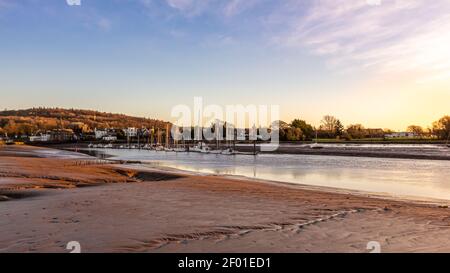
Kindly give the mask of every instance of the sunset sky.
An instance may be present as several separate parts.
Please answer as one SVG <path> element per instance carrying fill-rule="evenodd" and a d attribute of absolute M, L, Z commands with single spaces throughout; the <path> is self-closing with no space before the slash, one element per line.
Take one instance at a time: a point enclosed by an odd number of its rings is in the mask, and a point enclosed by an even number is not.
<path fill-rule="evenodd" d="M 202 96 L 206 104 L 280 104 L 282 119 L 288 121 L 298 117 L 317 125 L 324 114 L 336 115 L 344 124 L 361 123 L 368 127 L 377 127 L 401 130 L 412 124 L 427 126 L 444 115 L 450 113 L 450 0 L 444 0 L 143 0 L 81 0 L 81 6 L 68 6 L 65 0 L 0 0 L 0 107 L 9 109 L 26 108 L 35 106 L 83 108 L 165 119 L 170 119 L 171 108 L 177 104 L 193 104 L 193 96 Z"/>

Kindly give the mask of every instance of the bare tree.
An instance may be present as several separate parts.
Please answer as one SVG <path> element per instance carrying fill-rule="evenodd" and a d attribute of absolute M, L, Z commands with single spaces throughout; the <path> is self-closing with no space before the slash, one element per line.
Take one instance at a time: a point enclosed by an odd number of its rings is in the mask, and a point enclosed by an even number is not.
<path fill-rule="evenodd" d="M 327 132 L 328 134 L 333 135 L 335 134 L 336 130 L 336 128 L 339 124 L 340 123 L 336 117 L 329 115 L 325 115 L 327 116 L 324 116 L 321 122 L 321 129 Z"/>

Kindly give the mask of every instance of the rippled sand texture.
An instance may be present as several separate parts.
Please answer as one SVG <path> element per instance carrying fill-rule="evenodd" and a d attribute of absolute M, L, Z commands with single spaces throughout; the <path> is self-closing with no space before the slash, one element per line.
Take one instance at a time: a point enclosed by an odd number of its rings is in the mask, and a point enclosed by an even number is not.
<path fill-rule="evenodd" d="M 450 211 L 447 206 L 430 205 L 306 189 L 298 186 L 232 179 L 215 176 L 198 176 L 145 168 L 130 168 L 126 165 L 115 165 L 73 153 L 61 152 L 54 155 L 47 149 L 19 147 L 20 156 L 14 156 L 16 148 L 11 148 L 6 152 L 0 148 L 0 211 L 0 252 L 69 252 L 64 248 L 69 241 L 79 241 L 83 252 L 368 252 L 366 246 L 369 241 L 379 241 L 383 252 L 421 252 L 450 251 Z"/>

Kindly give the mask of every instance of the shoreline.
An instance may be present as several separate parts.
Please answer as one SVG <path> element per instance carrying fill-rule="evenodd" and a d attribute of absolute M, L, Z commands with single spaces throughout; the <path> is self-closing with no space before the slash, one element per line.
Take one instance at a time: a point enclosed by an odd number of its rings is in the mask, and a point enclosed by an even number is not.
<path fill-rule="evenodd" d="M 450 160 L 450 148 L 445 148 L 440 145 L 436 145 L 437 148 L 442 147 L 444 152 L 437 154 L 425 154 L 419 149 L 415 151 L 400 150 L 396 151 L 390 151 L 388 147 L 379 149 L 375 149 L 368 147 L 361 148 L 355 147 L 327 147 L 325 143 L 323 149 L 313 149 L 305 147 L 295 146 L 282 146 L 273 152 L 267 152 L 267 154 L 273 153 L 274 154 L 287 154 L 310 155 L 335 156 L 352 157 L 361 157 L 403 159 L 432 160 L 441 160 L 446 161 Z M 253 149 L 249 147 L 240 147 L 240 150 L 247 152 Z M 371 145 L 370 143 L 365 145 Z"/>
<path fill-rule="evenodd" d="M 353 179 L 353 183 L 341 184 L 347 182 L 337 177 L 332 179 L 326 183 L 327 175 L 324 175 L 320 181 L 296 179 L 284 177 L 282 172 L 278 174 L 282 176 L 264 175 L 258 175 L 254 172 L 250 173 L 244 171 L 224 172 L 216 168 L 208 168 L 205 161 L 199 165 L 192 167 L 190 163 L 183 158 L 191 158 L 188 154 L 182 153 L 182 163 L 177 164 L 176 159 L 173 163 L 169 159 L 166 163 L 164 158 L 171 157 L 172 152 L 168 152 L 164 151 L 158 152 L 143 150 L 138 152 L 143 155 L 126 159 L 128 150 L 115 152 L 115 150 L 107 149 L 86 149 L 84 150 L 80 149 L 79 152 L 120 163 L 133 164 L 141 164 L 146 167 L 151 167 L 155 169 L 163 169 L 177 172 L 182 171 L 189 174 L 200 175 L 214 175 L 227 177 L 233 179 L 246 179 L 252 181 L 266 181 L 294 186 L 301 186 L 304 188 L 312 188 L 321 191 L 351 193 L 366 196 L 372 196 L 387 199 L 414 201 L 421 202 L 436 203 L 440 204 L 449 202 L 449 195 L 441 191 L 421 191 L 420 185 L 421 181 L 412 176 L 408 179 L 415 179 L 416 188 L 404 188 L 409 186 L 407 182 L 400 186 L 383 185 L 383 181 L 368 180 L 366 185 L 357 179 Z M 417 167 L 414 164 L 431 164 L 431 161 L 421 160 L 414 160 L 410 161 L 402 159 L 397 159 L 401 162 L 412 162 L 411 168 Z M 248 158 L 237 155 L 232 157 L 231 161 L 241 159 Z M 225 160 L 230 160 L 229 155 L 220 155 Z M 395 175 L 390 177 L 390 181 L 395 184 Z M 192 161 L 197 158 L 198 153 L 193 153 Z M 260 160 L 269 154 L 260 154 Z M 357 159 L 346 157 L 345 160 L 352 161 Z M 337 157 L 329 157 L 336 161 L 341 159 Z M 152 159 L 148 154 L 154 154 L 156 158 Z M 139 151 L 129 150 L 132 155 Z M 277 158 L 284 158 L 284 156 L 273 155 Z M 312 156 L 318 160 L 321 159 L 320 156 Z M 285 156 L 297 159 L 297 157 L 290 155 Z M 396 160 L 391 160 L 391 164 L 395 164 Z M 427 190 L 425 184 L 421 190 Z M 371 164 L 378 164 L 381 162 L 372 162 Z M 361 175 L 360 179 L 368 179 Z M 434 180 L 435 184 L 442 180 Z M 448 166 L 444 161 L 441 164 Z M 445 180 L 445 175 L 440 178 Z M 424 174 L 418 173 L 419 177 Z M 198 158 L 202 160 L 203 155 Z M 404 176 L 398 179 L 405 179 Z M 378 182 L 378 186 L 373 186 Z"/>
<path fill-rule="evenodd" d="M 443 144 L 423 144 L 435 146 L 435 149 L 431 150 L 428 148 L 421 148 L 420 145 L 415 149 L 400 149 L 398 148 L 393 152 L 389 146 L 382 148 L 378 148 L 350 146 L 337 147 L 327 146 L 328 143 L 323 143 L 324 147 L 323 149 L 313 149 L 299 145 L 287 144 L 281 143 L 279 148 L 275 151 L 269 152 L 261 152 L 257 145 L 257 152 L 263 154 L 287 154 L 310 155 L 336 156 L 351 157 L 389 158 L 392 159 L 408 159 L 427 160 L 450 161 L 450 148 L 445 147 Z M 44 147 L 67 150 L 74 150 L 84 148 L 88 148 L 86 143 L 81 144 L 49 145 L 44 145 Z M 253 152 L 253 146 L 236 146 L 236 150 L 240 152 Z M 411 144 L 385 143 L 376 144 L 378 143 L 361 143 L 361 145 L 380 145 L 409 145 Z M 345 145 L 345 143 L 337 143 L 331 145 Z"/>
<path fill-rule="evenodd" d="M 243 175 L 232 175 L 228 174 L 224 175 L 205 172 L 201 172 L 179 169 L 173 167 L 161 166 L 155 166 L 150 163 L 140 162 L 129 162 L 121 160 L 116 160 L 112 159 L 111 161 L 113 162 L 117 161 L 117 164 L 125 164 L 126 168 L 141 171 L 148 171 L 148 170 L 165 172 L 184 175 L 195 176 L 206 176 L 222 178 L 233 180 L 263 183 L 277 187 L 287 187 L 287 188 L 321 192 L 335 194 L 353 195 L 356 196 L 384 200 L 405 202 L 406 203 L 445 206 L 450 205 L 450 200 L 437 198 L 401 195 L 397 195 L 386 193 L 381 193 L 366 191 L 341 188 L 326 186 L 318 186 L 298 183 L 248 177 Z"/>
<path fill-rule="evenodd" d="M 367 252 L 366 245 L 368 241 L 379 241 L 384 252 L 450 251 L 450 208 L 442 205 L 383 199 L 340 192 L 330 192 L 294 185 L 285 185 L 278 182 L 258 181 L 210 175 L 195 175 L 151 169 L 137 170 L 131 165 L 110 164 L 82 155 L 26 146 L 17 148 L 19 156 L 12 157 L 9 151 L 4 155 L 0 147 L 0 196 L 7 192 L 17 195 L 0 203 L 0 252 L 66 252 L 65 243 L 75 240 L 80 242 L 85 252 L 358 252 Z M 65 153 L 69 153 L 71 159 L 62 159 Z"/>

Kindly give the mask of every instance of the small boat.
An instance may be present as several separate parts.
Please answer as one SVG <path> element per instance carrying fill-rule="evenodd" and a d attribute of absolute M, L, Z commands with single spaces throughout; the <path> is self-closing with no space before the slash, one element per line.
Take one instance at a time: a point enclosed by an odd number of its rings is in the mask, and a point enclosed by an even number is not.
<path fill-rule="evenodd" d="M 197 144 L 193 146 L 193 147 L 189 149 L 189 151 L 194 152 L 200 152 L 201 150 L 201 145 L 202 147 L 201 143 L 197 143 Z"/>
<path fill-rule="evenodd" d="M 222 151 L 221 154 L 226 155 L 235 155 L 236 153 L 232 148 L 228 148 L 228 149 Z"/>
<path fill-rule="evenodd" d="M 151 149 L 151 145 L 149 144 L 145 144 L 143 147 L 143 149 L 150 150 Z"/>
<path fill-rule="evenodd" d="M 6 140 L 5 143 L 7 145 L 13 145 L 16 143 L 14 141 L 9 139 L 10 140 Z"/>
<path fill-rule="evenodd" d="M 315 133 L 316 133 L 315 143 L 309 145 L 309 148 L 314 149 L 322 149 L 323 147 L 323 146 L 318 144 L 318 135 L 317 128 Z"/>
<path fill-rule="evenodd" d="M 164 149 L 164 147 L 160 145 L 159 145 L 155 147 L 155 150 L 158 151 L 163 151 Z"/>
<path fill-rule="evenodd" d="M 211 150 L 207 145 L 207 144 L 201 142 L 199 143 L 191 149 L 190 150 L 190 151 L 195 152 L 206 153 L 210 153 L 211 151 Z"/>
<path fill-rule="evenodd" d="M 309 147 L 309 148 L 314 149 L 320 149 L 325 148 L 323 146 L 317 143 L 312 143 L 314 144 L 310 144 Z"/>
<path fill-rule="evenodd" d="M 201 150 L 202 149 L 197 146 L 195 146 L 189 149 L 190 152 L 200 152 Z"/>

